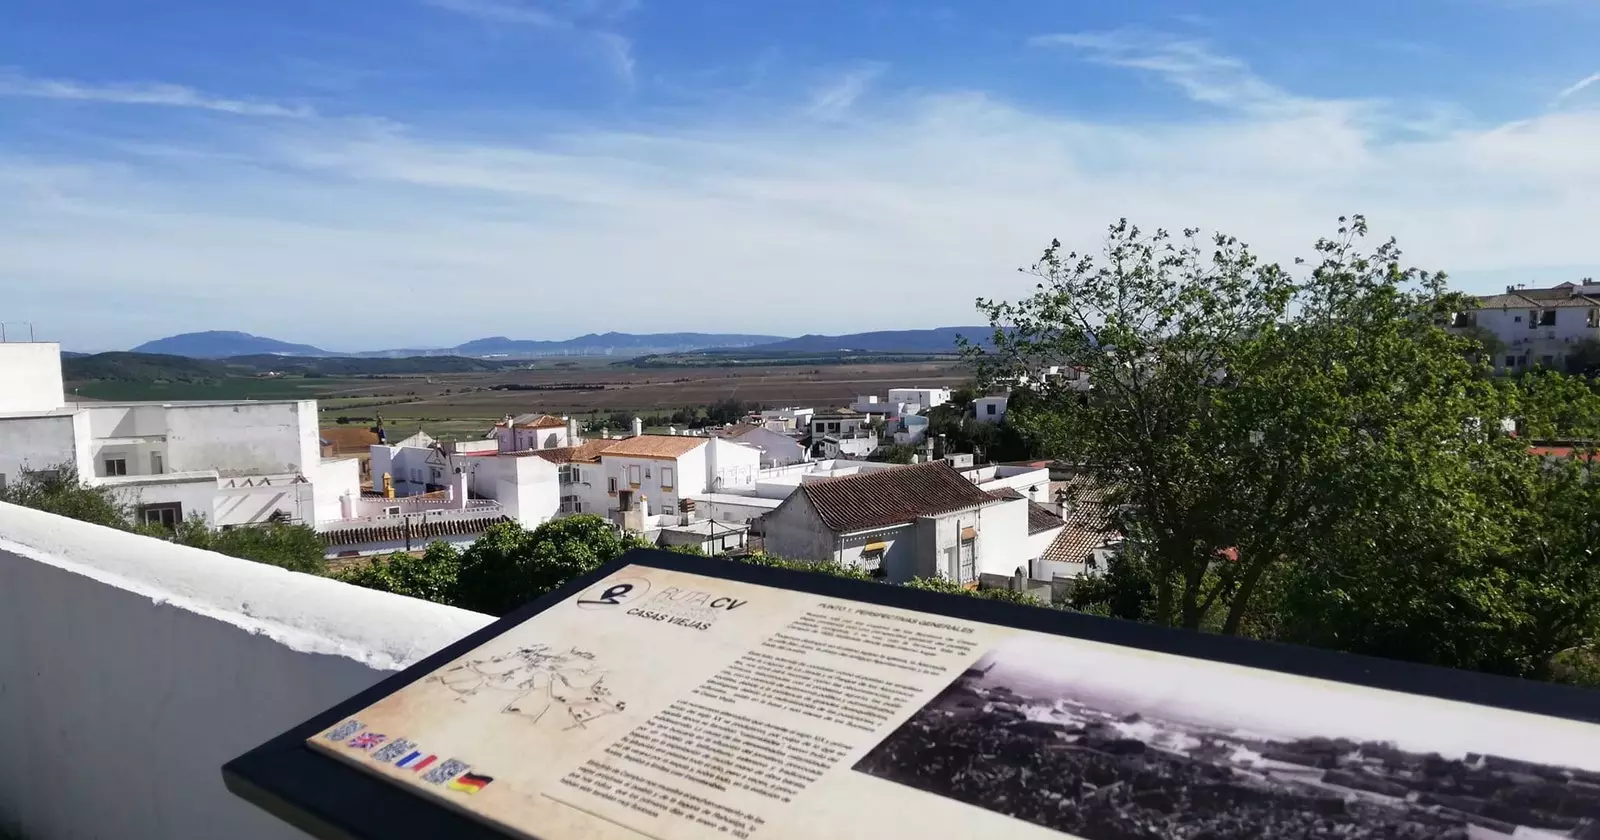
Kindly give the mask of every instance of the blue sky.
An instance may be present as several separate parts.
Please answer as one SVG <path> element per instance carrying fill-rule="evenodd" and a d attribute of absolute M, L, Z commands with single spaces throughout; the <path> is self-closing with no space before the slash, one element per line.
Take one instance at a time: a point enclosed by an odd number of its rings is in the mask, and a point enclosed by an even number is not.
<path fill-rule="evenodd" d="M 39 334 L 83 350 L 116 349 L 177 331 L 233 328 L 338 349 L 451 344 L 489 334 L 558 339 L 590 331 L 835 332 L 972 323 L 974 296 L 1023 296 L 1032 285 L 1015 272 L 1054 238 L 1089 249 L 1119 215 L 1149 227 L 1225 229 L 1282 262 L 1307 253 L 1341 213 L 1364 212 L 1378 234 L 1397 236 L 1413 262 L 1447 271 L 1472 291 L 1600 273 L 1600 0 L 1397 0 L 1091 3 L 1056 0 L 913 3 L 876 0 L 278 0 L 265 4 L 188 0 L 0 0 L 0 321 L 33 321 Z"/>

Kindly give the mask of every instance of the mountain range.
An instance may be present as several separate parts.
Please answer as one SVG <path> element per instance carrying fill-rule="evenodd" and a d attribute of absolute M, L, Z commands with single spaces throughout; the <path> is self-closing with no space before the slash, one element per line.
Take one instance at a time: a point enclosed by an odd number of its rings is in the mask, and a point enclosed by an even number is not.
<path fill-rule="evenodd" d="M 721 349 L 754 349 L 766 352 L 812 352 L 855 351 L 921 353 L 954 352 L 957 334 L 974 339 L 989 335 L 990 327 L 974 326 L 911 330 L 889 330 L 840 335 L 806 335 L 796 338 L 751 334 L 668 333 L 646 334 L 617 333 L 589 334 L 566 340 L 522 340 L 499 336 L 480 338 L 453 347 L 409 348 L 337 353 L 306 344 L 298 344 L 236 331 L 210 331 L 186 333 L 153 340 L 132 348 L 132 352 L 209 359 L 264 355 L 329 358 L 398 358 L 424 356 L 456 356 L 472 358 L 529 358 L 559 356 L 611 356 L 622 358 Z"/>

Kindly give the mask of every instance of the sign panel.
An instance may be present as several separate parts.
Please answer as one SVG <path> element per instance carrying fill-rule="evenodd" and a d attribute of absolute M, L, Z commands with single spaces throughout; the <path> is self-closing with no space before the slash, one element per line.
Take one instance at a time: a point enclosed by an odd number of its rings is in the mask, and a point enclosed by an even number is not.
<path fill-rule="evenodd" d="M 508 836 L 552 840 L 892 838 L 1227 838 L 1231 837 L 1600 838 L 1600 725 L 1158 652 L 647 565 L 626 565 L 377 700 L 317 727 L 304 746 Z"/>

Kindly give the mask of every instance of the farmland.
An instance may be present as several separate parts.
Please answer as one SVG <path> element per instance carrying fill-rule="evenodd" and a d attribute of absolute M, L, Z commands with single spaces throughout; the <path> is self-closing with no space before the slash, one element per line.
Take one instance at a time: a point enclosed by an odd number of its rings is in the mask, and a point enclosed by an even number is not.
<path fill-rule="evenodd" d="M 719 367 L 642 368 L 596 360 L 548 362 L 484 371 L 373 375 L 303 374 L 264 375 L 242 371 L 222 374 L 207 370 L 204 376 L 69 381 L 68 390 L 83 397 L 116 400 L 273 399 L 318 399 L 325 426 L 347 423 L 367 425 L 380 412 L 392 434 L 424 427 L 430 434 L 446 439 L 479 433 L 491 422 L 509 413 L 540 412 L 584 418 L 621 411 L 647 414 L 711 404 L 730 399 L 770 406 L 792 405 L 839 406 L 862 394 L 884 394 L 888 388 L 902 386 L 955 387 L 967 378 L 954 361 L 948 359 L 857 364 L 762 364 L 750 360 Z"/>

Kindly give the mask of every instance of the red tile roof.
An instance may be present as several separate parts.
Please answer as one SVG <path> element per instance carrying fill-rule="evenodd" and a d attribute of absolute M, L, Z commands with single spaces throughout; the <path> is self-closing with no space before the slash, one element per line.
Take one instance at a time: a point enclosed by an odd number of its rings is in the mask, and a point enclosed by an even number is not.
<path fill-rule="evenodd" d="M 591 439 L 577 446 L 537 450 L 531 453 L 554 463 L 597 463 L 602 454 L 623 441 L 617 439 Z"/>
<path fill-rule="evenodd" d="M 641 435 L 616 441 L 614 445 L 605 450 L 605 454 L 622 457 L 674 459 L 706 444 L 709 439 L 703 437 L 668 435 Z"/>
<path fill-rule="evenodd" d="M 1064 521 L 1047 506 L 1028 501 L 1028 531 L 1030 535 L 1035 535 L 1064 525 Z"/>
<path fill-rule="evenodd" d="M 1105 502 L 1110 490 L 1090 475 L 1078 474 L 1065 481 L 1051 482 L 1053 498 L 1064 494 L 1074 505 L 1065 520 L 1063 529 L 1041 555 L 1040 560 L 1058 562 L 1083 563 L 1093 549 L 1122 537 L 1116 529 L 1110 506 Z"/>
<path fill-rule="evenodd" d="M 906 523 L 921 516 L 938 515 L 992 503 L 996 497 L 980 489 L 942 460 L 929 463 L 898 467 L 802 484 L 800 489 L 827 527 L 838 534 Z"/>

